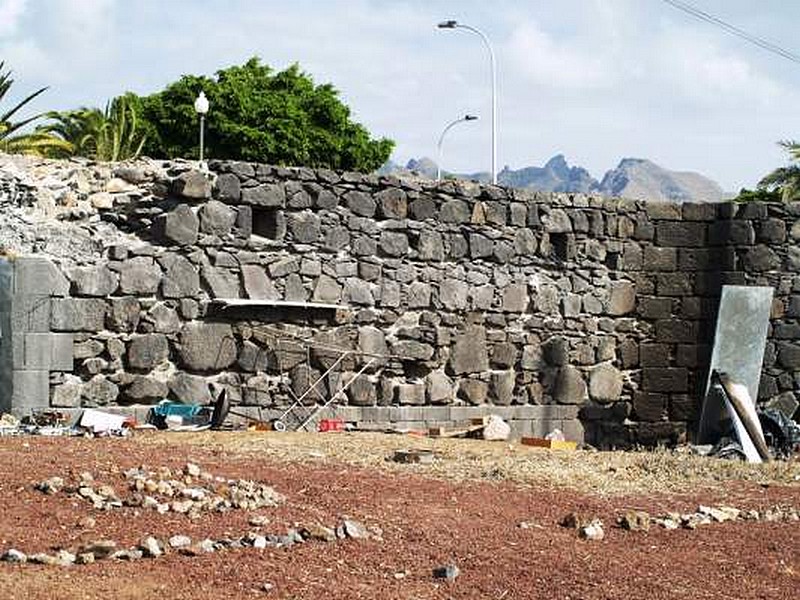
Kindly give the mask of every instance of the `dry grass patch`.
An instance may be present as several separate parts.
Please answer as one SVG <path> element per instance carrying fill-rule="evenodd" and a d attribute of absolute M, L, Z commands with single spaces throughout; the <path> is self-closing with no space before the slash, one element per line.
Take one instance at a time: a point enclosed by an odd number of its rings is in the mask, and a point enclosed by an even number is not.
<path fill-rule="evenodd" d="M 412 472 L 446 480 L 501 480 L 526 485 L 541 485 L 566 488 L 586 493 L 607 496 L 631 495 L 651 493 L 683 493 L 718 487 L 726 482 L 743 481 L 773 485 L 800 485 L 800 461 L 780 462 L 756 465 L 696 456 L 689 453 L 663 449 L 645 452 L 554 451 L 507 443 L 459 439 L 438 439 L 414 436 L 373 433 L 342 433 L 203 432 L 199 433 L 161 433 L 137 437 L 145 444 L 187 444 L 220 451 L 232 456 L 269 458 L 283 462 L 330 462 L 405 473 Z M 437 459 L 431 464 L 399 464 L 391 460 L 394 451 L 411 448 L 433 450 Z"/>

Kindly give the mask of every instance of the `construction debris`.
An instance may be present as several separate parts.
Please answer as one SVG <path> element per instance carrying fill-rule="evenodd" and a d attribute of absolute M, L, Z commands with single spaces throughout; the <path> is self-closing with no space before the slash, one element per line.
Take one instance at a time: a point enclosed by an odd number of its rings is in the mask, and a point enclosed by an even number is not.
<path fill-rule="evenodd" d="M 412 449 L 410 450 L 398 450 L 394 452 L 393 459 L 396 462 L 403 463 L 432 464 L 435 458 L 432 450 Z"/>

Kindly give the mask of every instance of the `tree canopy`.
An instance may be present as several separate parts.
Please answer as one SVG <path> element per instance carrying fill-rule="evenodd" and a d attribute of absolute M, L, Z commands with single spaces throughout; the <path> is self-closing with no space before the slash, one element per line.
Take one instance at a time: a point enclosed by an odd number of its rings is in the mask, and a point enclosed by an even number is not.
<path fill-rule="evenodd" d="M 9 108 L 4 107 L 0 113 L 0 151 L 14 153 L 37 154 L 45 154 L 54 150 L 69 150 L 69 145 L 62 140 L 46 132 L 37 131 L 28 133 L 21 132 L 26 126 L 33 123 L 42 117 L 40 113 L 18 121 L 12 120 L 16 113 L 21 110 L 32 101 L 48 89 L 44 86 Z M 14 82 L 11 71 L 4 71 L 5 62 L 0 61 L 0 103 L 4 104 L 4 100 Z"/>
<path fill-rule="evenodd" d="M 793 141 L 782 141 L 778 144 L 788 152 L 792 163 L 786 166 L 777 168 L 762 178 L 759 182 L 756 190 L 742 189 L 739 194 L 734 200 L 742 202 L 751 201 L 777 201 L 790 202 L 800 200 L 800 143 Z"/>
<path fill-rule="evenodd" d="M 372 139 L 365 127 L 350 120 L 350 110 L 339 98 L 338 91 L 330 84 L 318 85 L 295 64 L 283 71 L 275 73 L 254 57 L 241 66 L 234 66 L 218 71 L 215 77 L 185 75 L 162 91 L 145 97 L 127 95 L 140 117 L 140 125 L 146 136 L 143 153 L 155 157 L 192 157 L 198 154 L 198 117 L 192 104 L 201 90 L 205 93 L 211 104 L 206 120 L 206 156 L 278 164 L 365 171 L 375 170 L 388 159 L 394 144 L 388 139 Z"/>

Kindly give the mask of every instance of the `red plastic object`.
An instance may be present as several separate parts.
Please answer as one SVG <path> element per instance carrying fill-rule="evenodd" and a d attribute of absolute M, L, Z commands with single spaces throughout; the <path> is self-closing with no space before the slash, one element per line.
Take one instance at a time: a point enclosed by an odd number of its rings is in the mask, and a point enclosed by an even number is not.
<path fill-rule="evenodd" d="M 323 419 L 319 422 L 318 431 L 321 432 L 340 432 L 344 430 L 344 421 L 338 417 L 333 419 Z"/>

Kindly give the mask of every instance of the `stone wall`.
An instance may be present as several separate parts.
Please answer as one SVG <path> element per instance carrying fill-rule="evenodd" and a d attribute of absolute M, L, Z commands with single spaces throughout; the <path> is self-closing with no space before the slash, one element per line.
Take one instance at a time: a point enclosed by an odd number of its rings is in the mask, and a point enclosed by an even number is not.
<path fill-rule="evenodd" d="M 326 345 L 357 350 L 324 379 L 323 397 L 337 392 L 372 355 L 380 355 L 348 389 L 342 415 L 365 426 L 454 424 L 482 414 L 498 413 L 512 421 L 518 434 L 542 434 L 557 425 L 571 436 L 602 445 L 673 443 L 692 433 L 705 380 L 719 289 L 727 283 L 774 286 L 776 301 L 759 397 L 764 399 L 796 390 L 795 370 L 800 370 L 800 295 L 795 295 L 800 253 L 791 241 L 800 234 L 798 207 L 792 205 L 652 204 L 579 195 L 546 194 L 459 182 L 444 183 L 218 161 L 209 179 L 178 162 L 157 169 L 117 167 L 113 192 L 94 192 L 79 200 L 97 207 L 101 223 L 121 236 L 95 254 L 54 258 L 69 282 L 68 294 L 50 299 L 50 333 L 73 335 L 73 371 L 50 369 L 52 407 L 143 405 L 167 397 L 205 404 L 224 386 L 235 403 L 272 417 L 330 367 L 337 356 Z M 264 304 L 221 310 L 210 301 L 237 298 L 261 300 Z M 71 211 L 72 220 L 98 219 Z"/>

